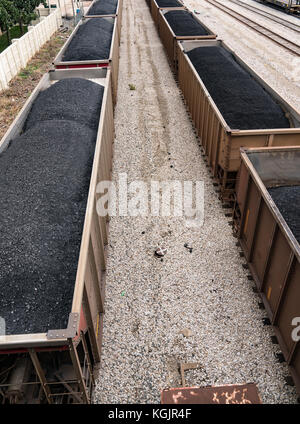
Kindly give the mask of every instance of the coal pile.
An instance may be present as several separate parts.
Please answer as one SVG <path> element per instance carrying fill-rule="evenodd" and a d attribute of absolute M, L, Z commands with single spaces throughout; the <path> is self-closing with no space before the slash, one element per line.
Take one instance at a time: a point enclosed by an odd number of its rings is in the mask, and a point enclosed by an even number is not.
<path fill-rule="evenodd" d="M 88 16 L 99 15 L 104 15 L 115 14 L 117 9 L 118 4 L 118 0 L 97 0 L 99 1 L 95 2 L 88 12 Z"/>
<path fill-rule="evenodd" d="M 233 55 L 221 47 L 202 47 L 191 50 L 187 54 L 218 108 L 229 126 L 233 129 L 247 130 L 252 129 L 289 128 L 290 124 L 282 109 L 275 101 L 252 76 L 237 63 Z"/>
<path fill-rule="evenodd" d="M 183 7 L 183 4 L 181 3 L 177 0 L 156 0 L 158 7 Z"/>
<path fill-rule="evenodd" d="M 300 207 L 300 185 L 296 186 L 282 186 L 278 187 L 268 188 L 268 191 L 279 210 L 295 237 L 299 244 L 300 242 L 300 213 L 299 215 Z"/>
<path fill-rule="evenodd" d="M 164 14 L 164 16 L 168 22 L 172 29 L 175 35 L 180 36 L 188 36 L 205 35 L 209 34 L 207 30 L 200 24 L 190 12 L 183 10 L 173 10 L 175 11 L 170 11 Z"/>
<path fill-rule="evenodd" d="M 114 23 L 114 19 L 102 18 L 91 18 L 79 26 L 71 41 L 62 57 L 62 61 L 74 61 L 97 60 L 109 59 Z"/>
<path fill-rule="evenodd" d="M 99 117 L 103 97 L 104 87 L 82 78 L 69 78 L 57 82 L 45 90 L 39 93 L 28 115 L 24 128 L 25 131 L 34 126 L 37 122 L 55 120 L 73 120 L 84 125 L 87 125 L 93 129 L 98 129 Z"/>
<path fill-rule="evenodd" d="M 48 115 L 39 115 L 33 106 L 32 113 L 36 113 L 36 122 L 30 121 L 30 126 L 24 133 L 11 141 L 8 147 L 0 156 L 0 290 L 0 314 L 6 323 L 6 334 L 14 334 L 46 332 L 50 329 L 66 328 L 71 308 L 87 200 L 97 132 L 93 119 L 88 122 L 88 114 L 96 114 L 86 101 L 83 106 L 87 117 L 87 125 L 77 121 L 76 114 L 78 110 L 74 107 L 74 116 L 69 109 L 68 114 L 57 118 L 50 116 L 50 120 L 44 120 Z M 43 99 L 47 106 L 51 105 L 45 94 L 53 95 L 53 87 L 62 83 L 58 82 L 43 93 L 43 97 L 36 99 L 38 107 L 43 108 Z M 56 100 L 58 110 L 62 111 L 67 99 L 58 96 Z M 81 81 L 77 81 L 78 90 L 89 88 Z M 89 82 L 96 93 L 99 84 Z M 99 119 L 101 103 L 97 113 Z M 93 104 L 95 98 L 90 98 Z"/>

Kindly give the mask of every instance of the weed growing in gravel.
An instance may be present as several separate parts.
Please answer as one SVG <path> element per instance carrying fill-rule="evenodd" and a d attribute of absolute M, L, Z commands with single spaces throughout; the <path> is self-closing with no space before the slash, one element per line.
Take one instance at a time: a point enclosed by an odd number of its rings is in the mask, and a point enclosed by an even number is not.
<path fill-rule="evenodd" d="M 132 84 L 127 84 L 129 85 L 129 89 L 132 90 L 136 90 L 136 86 Z"/>

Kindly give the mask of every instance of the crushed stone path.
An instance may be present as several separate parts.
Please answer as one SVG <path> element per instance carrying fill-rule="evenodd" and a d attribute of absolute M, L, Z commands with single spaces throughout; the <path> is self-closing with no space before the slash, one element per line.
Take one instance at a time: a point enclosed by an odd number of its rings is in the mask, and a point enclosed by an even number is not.
<path fill-rule="evenodd" d="M 214 188 L 178 88 L 172 74 L 145 0 L 124 0 L 118 95 L 115 116 L 116 135 L 114 149 L 113 181 L 117 182 L 121 173 L 128 173 L 128 181 L 141 180 L 149 184 L 151 180 L 204 181 L 205 205 L 204 226 L 197 228 L 188 228 L 183 217 L 112 217 L 110 221 L 102 359 L 93 400 L 97 403 L 159 403 L 161 389 L 180 386 L 179 362 L 197 362 L 201 368 L 186 372 L 186 384 L 203 386 L 255 382 L 264 403 L 296 403 L 297 397 L 295 389 L 285 384 L 284 376 L 289 375 L 285 363 L 278 363 L 275 356 L 280 347 L 271 343 L 272 328 L 263 325 L 262 319 L 267 314 L 258 308 L 259 296 L 252 291 L 253 283 L 248 280 L 230 227 Z M 162 260 L 154 255 L 155 250 L 162 245 L 168 250 Z M 135 85 L 135 89 L 129 90 L 129 84 Z"/>

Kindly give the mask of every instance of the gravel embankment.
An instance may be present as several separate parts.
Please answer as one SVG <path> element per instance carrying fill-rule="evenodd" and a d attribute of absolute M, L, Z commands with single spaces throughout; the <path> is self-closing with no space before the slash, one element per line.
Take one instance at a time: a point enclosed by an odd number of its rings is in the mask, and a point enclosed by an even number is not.
<path fill-rule="evenodd" d="M 248 280 L 230 226 L 215 192 L 209 172 L 201 156 L 197 141 L 146 3 L 139 0 L 124 0 L 124 9 L 121 44 L 118 96 L 115 116 L 116 134 L 114 150 L 113 180 L 117 183 L 119 173 L 128 172 L 128 181 L 141 180 L 148 183 L 152 180 L 204 181 L 205 203 L 204 226 L 197 228 L 189 228 L 182 217 L 112 217 L 110 221 L 102 359 L 94 397 L 94 403 L 160 403 L 160 390 L 167 387 L 177 387 L 181 384 L 178 371 L 179 361 L 200 363 L 201 368 L 186 373 L 187 385 L 218 385 L 233 383 L 256 382 L 264 403 L 295 403 L 297 398 L 295 388 L 286 385 L 283 377 L 289 374 L 286 364 L 277 362 L 275 355 L 280 347 L 271 343 L 272 328 L 263 325 L 262 318 L 266 317 L 266 312 L 258 308 L 259 296 L 252 291 L 253 283 Z M 154 255 L 155 249 L 161 245 L 169 249 L 162 261 Z M 134 84 L 137 90 L 129 90 L 128 84 Z"/>

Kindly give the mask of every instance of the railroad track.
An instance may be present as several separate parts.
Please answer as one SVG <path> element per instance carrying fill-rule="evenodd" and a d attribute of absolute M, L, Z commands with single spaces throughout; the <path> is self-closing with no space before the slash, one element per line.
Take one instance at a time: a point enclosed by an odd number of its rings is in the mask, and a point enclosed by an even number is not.
<path fill-rule="evenodd" d="M 206 0 L 207 2 L 226 13 L 240 22 L 262 35 L 270 39 L 275 43 L 288 50 L 294 54 L 300 57 L 300 46 L 293 42 L 266 28 L 252 20 L 239 13 L 228 7 L 214 0 Z"/>
<path fill-rule="evenodd" d="M 236 4 L 239 6 L 254 12 L 257 14 L 262 16 L 268 19 L 294 31 L 300 33 L 300 26 L 296 24 L 294 24 L 278 17 L 272 14 L 257 8 L 254 6 L 249 5 L 237 0 L 227 0 L 232 3 Z"/>

